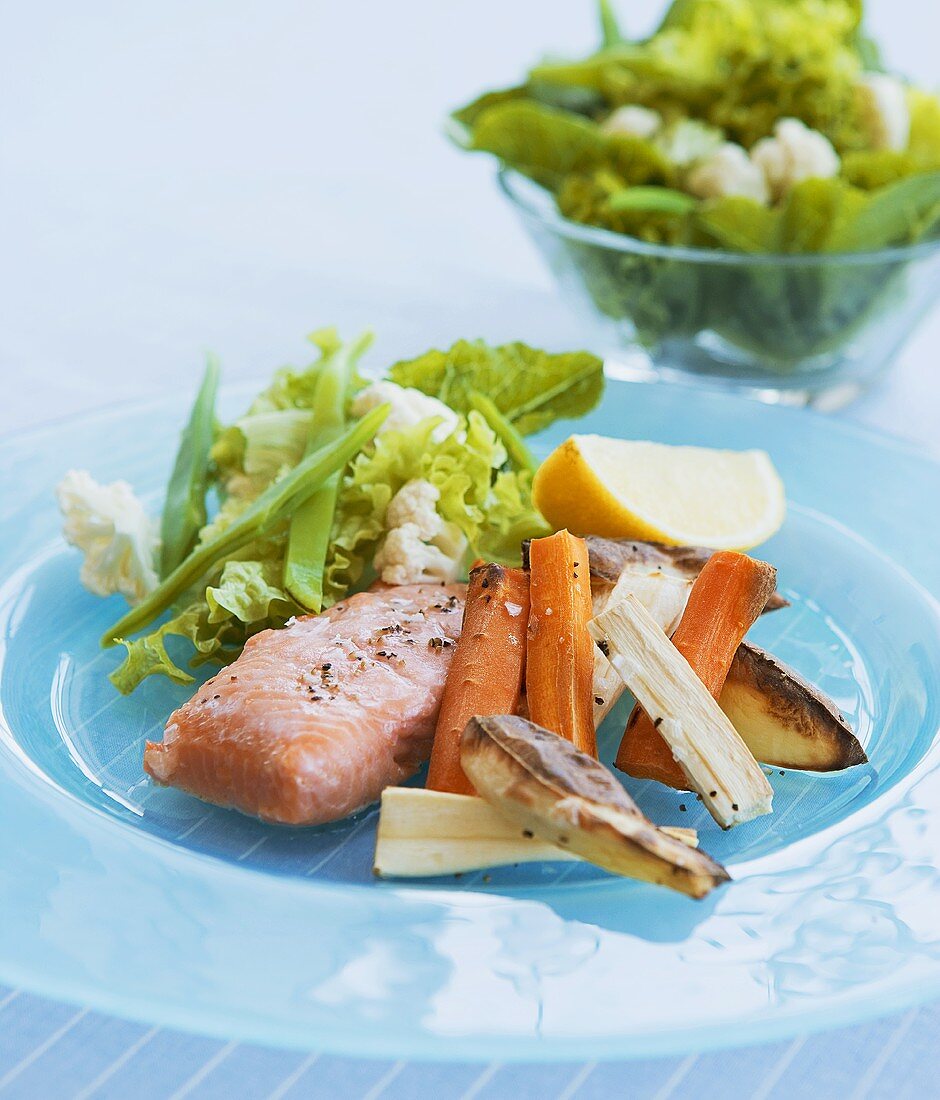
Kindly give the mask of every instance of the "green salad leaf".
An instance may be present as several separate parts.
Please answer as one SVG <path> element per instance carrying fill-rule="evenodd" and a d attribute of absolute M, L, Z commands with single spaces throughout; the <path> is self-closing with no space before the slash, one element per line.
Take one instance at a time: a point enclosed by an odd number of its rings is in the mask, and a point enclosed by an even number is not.
<path fill-rule="evenodd" d="M 495 106 L 516 101 L 527 101 L 533 98 L 528 87 L 522 84 L 521 86 L 488 92 L 461 108 L 454 111 L 450 116 L 450 120 L 456 124 L 448 132 L 458 143 L 468 148 L 473 148 L 473 130 L 480 118 Z"/>
<path fill-rule="evenodd" d="M 106 634 L 102 644 L 122 643 L 127 654 L 110 678 L 119 691 L 131 692 L 149 675 L 163 675 L 179 685 L 193 682 L 192 668 L 233 660 L 250 637 L 309 609 L 295 589 L 307 586 L 326 608 L 373 577 L 372 561 L 387 532 L 386 512 L 393 495 L 414 479 L 428 479 L 440 496 L 435 506 L 443 523 L 466 539 L 466 563 L 475 557 L 518 563 L 521 540 L 551 533 L 532 503 L 531 488 L 535 464 L 522 438 L 563 416 L 576 416 L 594 406 L 603 387 L 602 361 L 584 352 L 551 354 L 516 343 L 494 348 L 480 342 L 460 342 L 447 352 L 433 351 L 392 368 L 391 381 L 437 396 L 461 416 L 454 428 L 442 436 L 443 417 L 430 416 L 411 426 L 378 432 L 388 406 L 351 418 L 347 397 L 363 383 L 354 367 L 369 338 L 343 344 L 332 329 L 312 336 L 320 354 L 305 370 L 282 369 L 234 423 L 216 427 L 207 471 L 219 507 L 198 532 L 193 548 L 149 596 L 133 608 Z"/>
<path fill-rule="evenodd" d="M 205 600 L 195 600 L 185 606 L 154 631 L 139 638 L 125 641 L 126 654 L 122 664 L 110 674 L 110 682 L 124 695 L 133 691 L 149 676 L 162 675 L 179 684 L 194 683 L 194 678 L 167 651 L 167 641 L 174 638 L 186 643 L 195 654 L 188 659 L 189 667 L 197 667 L 206 661 L 222 663 L 236 656 L 247 637 L 232 631 L 228 623 L 213 625 L 209 623 L 210 610 Z"/>
<path fill-rule="evenodd" d="M 854 186 L 866 190 L 873 191 L 912 175 L 919 170 L 909 151 L 879 150 L 859 150 L 848 153 L 842 160 L 842 179 Z"/>
<path fill-rule="evenodd" d="M 913 243 L 934 233 L 940 226 L 940 170 L 902 179 L 856 199 L 852 204 L 842 204 L 827 239 L 827 251 L 870 251 L 893 245 Z"/>
<path fill-rule="evenodd" d="M 493 153 L 505 163 L 553 190 L 558 190 L 569 176 L 604 169 L 617 173 L 622 186 L 646 184 L 671 184 L 675 179 L 674 169 L 663 152 L 651 141 L 624 134 L 606 134 L 597 124 L 578 114 L 538 102 L 513 100 L 493 107 L 482 114 L 473 130 L 470 148 Z"/>
<path fill-rule="evenodd" d="M 405 387 L 413 387 L 444 402 L 459 413 L 466 414 L 472 407 L 472 394 L 483 393 L 523 436 L 543 430 L 558 419 L 582 416 L 595 407 L 603 392 L 603 361 L 589 352 L 550 353 L 519 342 L 493 347 L 481 341 L 461 340 L 445 351 L 432 350 L 417 358 L 396 363 L 388 370 L 391 380 Z"/>
<path fill-rule="evenodd" d="M 865 194 L 838 179 L 807 179 L 793 188 L 780 208 L 774 212 L 777 224 L 771 251 L 783 253 L 809 253 L 841 250 L 836 243 L 840 229 L 855 222 L 868 201 Z"/>
<path fill-rule="evenodd" d="M 739 196 L 729 196 L 704 202 L 696 214 L 696 227 L 708 239 L 705 243 L 729 251 L 749 253 L 772 252 L 777 235 L 778 218 L 775 212 L 750 198 Z"/>
<path fill-rule="evenodd" d="M 756 253 L 800 253 L 873 251 L 887 247 L 914 243 L 940 228 L 940 171 L 902 179 L 870 193 L 837 179 L 809 179 L 795 186 L 780 207 L 772 210 L 748 198 L 736 197 L 713 200 L 701 205 L 695 216 L 697 228 L 710 238 L 710 243 L 729 250 Z"/>
<path fill-rule="evenodd" d="M 225 562 L 218 585 L 206 587 L 206 602 L 209 609 L 208 622 L 214 624 L 227 621 L 233 618 L 244 624 L 263 622 L 280 614 L 285 618 L 293 614 L 296 604 L 281 586 L 281 565 L 278 560 L 248 561 L 234 559 Z"/>
<path fill-rule="evenodd" d="M 578 115 L 533 101 L 512 99 L 497 104 L 482 112 L 473 128 L 470 148 L 494 154 L 506 163 L 533 178 L 552 186 L 570 172 L 588 169 L 604 161 L 607 145 L 604 135 L 596 125 Z"/>
<path fill-rule="evenodd" d="M 306 368 L 283 367 L 275 372 L 271 384 L 259 393 L 248 409 L 247 417 L 262 413 L 281 410 L 312 409 L 315 404 L 319 378 L 324 359 L 341 350 L 342 343 L 337 332 L 333 327 L 315 331 L 309 338 L 319 352 L 318 360 Z"/>
<path fill-rule="evenodd" d="M 907 100 L 910 117 L 910 133 L 907 151 L 921 170 L 930 170 L 940 167 L 940 97 L 916 88 L 908 88 Z"/>
<path fill-rule="evenodd" d="M 211 453 L 228 495 L 249 500 L 260 494 L 281 471 L 291 468 L 303 457 L 307 444 L 311 414 L 308 408 L 287 408 L 246 414 L 220 432 Z"/>

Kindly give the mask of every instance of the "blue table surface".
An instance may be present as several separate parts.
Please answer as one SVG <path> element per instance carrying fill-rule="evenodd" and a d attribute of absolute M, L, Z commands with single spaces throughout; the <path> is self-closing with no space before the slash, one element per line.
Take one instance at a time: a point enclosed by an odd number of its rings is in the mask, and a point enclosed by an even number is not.
<path fill-rule="evenodd" d="M 515 1100 L 608 1100 L 625 1096 L 633 1100 L 663 1100 L 693 1091 L 697 1100 L 724 1100 L 729 1096 L 766 1100 L 787 1097 L 837 1097 L 852 1100 L 890 1095 L 894 1099 L 939 1097 L 935 1041 L 940 1027 L 940 1002 L 862 1026 L 737 1051 L 692 1055 L 685 1058 L 568 1065 L 426 1063 L 359 1060 L 224 1042 L 130 1022 L 0 987 L 0 1099 L 5 1100 L 76 1100 L 132 1097 L 136 1100 L 209 1100 L 238 1097 L 260 1100 L 339 1098 L 346 1100 L 403 1100 L 417 1096 L 434 1100 L 489 1100 L 511 1096 Z"/>

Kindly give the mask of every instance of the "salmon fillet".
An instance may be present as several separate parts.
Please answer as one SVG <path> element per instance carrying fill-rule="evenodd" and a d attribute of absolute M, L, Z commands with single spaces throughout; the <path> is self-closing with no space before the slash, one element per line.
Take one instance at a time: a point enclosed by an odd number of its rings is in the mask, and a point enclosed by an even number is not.
<path fill-rule="evenodd" d="M 377 588 L 349 597 L 320 615 L 299 618 L 281 630 L 266 630 L 248 641 L 240 658 L 210 680 L 168 719 L 162 743 L 147 742 L 143 767 L 158 783 L 177 787 L 205 800 L 279 823 L 308 826 L 337 820 L 376 801 L 384 788 L 409 778 L 428 757 L 454 645 L 459 636 L 466 585 L 416 585 Z"/>

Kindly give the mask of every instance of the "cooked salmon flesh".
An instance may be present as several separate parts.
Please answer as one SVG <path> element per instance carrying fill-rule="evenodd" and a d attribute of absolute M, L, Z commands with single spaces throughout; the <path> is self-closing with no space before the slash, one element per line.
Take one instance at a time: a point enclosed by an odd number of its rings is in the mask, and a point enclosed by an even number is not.
<path fill-rule="evenodd" d="M 374 589 L 350 597 L 320 615 L 299 618 L 281 630 L 267 630 L 250 639 L 240 657 L 208 682 L 168 719 L 162 743 L 147 742 L 143 767 L 158 783 L 177 787 L 205 800 L 282 824 L 313 825 L 337 820 L 376 801 L 384 788 L 409 778 L 428 757 L 447 673 L 460 629 L 466 585 L 415 585 Z"/>

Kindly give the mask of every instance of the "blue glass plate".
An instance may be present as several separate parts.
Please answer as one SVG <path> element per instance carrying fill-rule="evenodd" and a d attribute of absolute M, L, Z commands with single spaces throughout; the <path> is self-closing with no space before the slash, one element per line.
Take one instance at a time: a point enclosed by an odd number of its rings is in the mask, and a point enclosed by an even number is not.
<path fill-rule="evenodd" d="M 698 826 L 704 848 L 727 864 L 735 880 L 702 903 L 575 864 L 547 864 L 412 884 L 372 881 L 373 810 L 331 827 L 303 830 L 272 827 L 147 783 L 141 772 L 142 745 L 188 692 L 153 678 L 130 699 L 117 696 L 105 678 L 119 655 L 97 649 L 97 638 L 120 612 L 120 600 L 100 601 L 79 588 L 77 555 L 61 542 L 52 489 L 67 466 L 89 467 L 99 479 L 127 478 L 157 507 L 184 410 L 180 402 L 108 411 L 7 440 L 0 449 L 0 914 L 0 980 L 141 1019 L 240 1039 L 353 1053 L 428 1058 L 577 1059 L 670 1053 L 770 1039 L 892 1011 L 940 992 L 940 754 L 934 743 L 940 722 L 940 466 L 896 441 L 830 419 L 690 389 L 611 382 L 603 406 L 577 430 L 695 444 L 769 449 L 786 481 L 790 503 L 786 525 L 760 552 L 775 563 L 792 608 L 761 619 L 753 636 L 833 696 L 865 742 L 871 764 L 833 777 L 774 772 L 775 814 L 723 834 L 693 799 L 646 783 L 630 788 L 655 821 Z M 609 760 L 625 717 L 621 706 L 604 727 L 603 754 Z M 538 442 L 545 449 L 569 434 L 563 423 Z"/>

